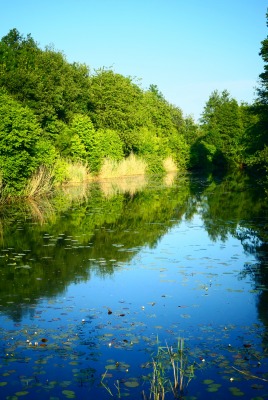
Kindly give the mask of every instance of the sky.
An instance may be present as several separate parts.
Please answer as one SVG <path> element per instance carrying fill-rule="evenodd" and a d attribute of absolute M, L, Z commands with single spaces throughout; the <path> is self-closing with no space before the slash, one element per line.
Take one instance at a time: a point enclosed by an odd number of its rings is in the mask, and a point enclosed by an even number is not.
<path fill-rule="evenodd" d="M 221 91 L 226 89 L 238 102 L 242 101 L 252 103 L 256 97 L 255 89 L 258 85 L 258 76 L 263 70 L 264 65 L 259 53 L 262 41 L 267 37 L 266 14 L 268 5 L 267 0 L 11 0 L 0 0 L 0 38 L 8 34 L 11 29 L 16 28 L 24 37 L 29 33 L 42 49 L 49 45 L 64 53 L 68 62 L 86 63 L 92 73 L 102 67 L 113 69 L 117 73 L 131 77 L 146 90 L 150 84 L 156 85 L 167 101 L 181 108 L 185 116 L 191 115 L 198 120 L 211 93 L 215 90 Z"/>

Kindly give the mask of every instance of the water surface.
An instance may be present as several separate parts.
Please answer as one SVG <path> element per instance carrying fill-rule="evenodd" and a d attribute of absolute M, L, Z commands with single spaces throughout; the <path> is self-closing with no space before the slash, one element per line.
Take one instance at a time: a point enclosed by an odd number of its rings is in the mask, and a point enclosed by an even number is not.
<path fill-rule="evenodd" d="M 248 399 L 263 399 L 268 397 L 267 319 L 267 198 L 261 188 L 244 175 L 231 175 L 220 179 L 185 174 L 170 181 L 154 180 L 138 185 L 136 180 L 124 184 L 110 183 L 60 191 L 55 197 L 36 202 L 10 204 L 1 209 L 0 300 L 0 399 L 66 399 L 153 398 L 154 365 L 162 378 L 166 399 L 176 398 L 171 388 L 174 383 L 173 371 L 167 356 L 169 350 L 177 361 L 178 343 L 184 343 L 184 364 L 178 363 L 178 373 L 184 374 L 184 391 L 176 391 L 177 398 L 194 399 L 223 399 L 237 397 Z M 190 371 L 194 372 L 187 387 Z"/>

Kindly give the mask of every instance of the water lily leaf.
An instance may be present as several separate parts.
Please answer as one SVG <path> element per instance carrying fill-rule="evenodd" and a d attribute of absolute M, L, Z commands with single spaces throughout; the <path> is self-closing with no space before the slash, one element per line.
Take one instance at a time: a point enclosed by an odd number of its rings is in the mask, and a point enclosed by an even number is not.
<path fill-rule="evenodd" d="M 214 383 L 214 381 L 210 379 L 207 379 L 203 381 L 203 383 L 209 385 L 213 383 Z"/>
<path fill-rule="evenodd" d="M 124 385 L 130 388 L 134 388 L 139 386 L 139 382 L 135 379 L 131 380 L 129 380 L 125 382 L 124 381 Z"/>
<path fill-rule="evenodd" d="M 117 368 L 116 364 L 109 364 L 105 366 L 105 369 L 108 370 L 115 370 Z"/>
<path fill-rule="evenodd" d="M 244 394 L 239 388 L 235 387 L 230 387 L 229 389 L 233 396 L 244 396 Z"/>
<path fill-rule="evenodd" d="M 62 393 L 64 395 L 68 398 L 71 399 L 71 398 L 75 398 L 75 392 L 70 390 L 63 390 Z"/>

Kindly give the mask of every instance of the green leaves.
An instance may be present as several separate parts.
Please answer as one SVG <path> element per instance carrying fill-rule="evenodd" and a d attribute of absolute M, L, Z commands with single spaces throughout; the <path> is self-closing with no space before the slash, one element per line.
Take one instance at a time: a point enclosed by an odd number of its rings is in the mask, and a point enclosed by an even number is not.
<path fill-rule="evenodd" d="M 243 147 L 242 143 L 243 131 L 243 122 L 241 110 L 236 100 L 231 98 L 228 92 L 225 90 L 221 93 L 215 91 L 212 93 L 204 109 L 201 121 L 201 125 L 204 136 L 202 141 L 207 149 L 212 146 L 216 147 L 212 158 L 205 158 L 203 163 L 222 167 L 227 164 L 229 166 L 233 165 L 240 166 L 243 162 Z M 203 152 L 203 156 L 206 154 Z"/>
<path fill-rule="evenodd" d="M 34 115 L 30 109 L 23 107 L 4 92 L 0 92 L 0 168 L 2 175 L 2 184 L 8 192 L 18 191 L 22 189 L 30 176 L 37 166 L 38 162 L 36 155 L 36 144 L 41 133 L 40 127 Z"/>

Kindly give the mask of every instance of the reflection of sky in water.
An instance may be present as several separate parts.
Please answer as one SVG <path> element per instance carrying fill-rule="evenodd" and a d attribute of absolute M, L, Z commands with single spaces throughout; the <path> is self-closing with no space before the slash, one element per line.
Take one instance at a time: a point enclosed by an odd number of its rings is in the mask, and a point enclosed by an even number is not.
<path fill-rule="evenodd" d="M 245 262 L 255 261 L 244 253 L 243 248 L 237 239 L 230 237 L 224 242 L 211 242 L 206 231 L 202 227 L 202 221 L 196 216 L 191 222 L 185 220 L 173 228 L 161 239 L 153 249 L 145 248 L 138 253 L 128 265 L 121 264 L 112 276 L 99 278 L 95 275 L 86 283 L 70 286 L 66 297 L 73 296 L 81 308 L 86 307 L 100 309 L 106 315 L 106 310 L 109 306 L 115 313 L 125 312 L 134 319 L 143 318 L 152 330 L 155 325 L 164 325 L 169 328 L 176 323 L 180 329 L 195 328 L 200 324 L 226 325 L 230 324 L 241 325 L 256 322 L 255 294 L 251 293 L 252 285 L 249 279 L 239 279 L 238 275 L 243 268 Z"/>
<path fill-rule="evenodd" d="M 81 269 L 79 264 L 73 269 L 72 283 L 59 295 L 48 299 L 36 297 L 36 304 L 29 304 L 31 312 L 26 314 L 20 323 L 16 324 L 8 317 L 1 316 L 3 351 L 13 351 L 5 349 L 6 341 L 19 343 L 14 352 L 19 357 L 30 357 L 27 363 L 16 362 L 17 375 L 32 377 L 36 372 L 35 357 L 44 357 L 44 375 L 48 382 L 54 381 L 56 374 L 58 382 L 55 386 L 55 397 L 62 398 L 62 389 L 60 381 L 69 381 L 72 389 L 81 391 L 77 398 L 99 398 L 100 388 L 99 381 L 107 366 L 117 361 L 129 363 L 132 376 L 139 376 L 149 372 L 141 369 L 141 363 L 148 363 L 156 349 L 156 337 L 163 344 L 175 345 L 178 337 L 184 337 L 191 349 L 197 348 L 197 353 L 192 356 L 199 363 L 204 355 L 212 364 L 208 367 L 208 372 L 201 372 L 198 380 L 191 382 L 192 393 L 200 393 L 200 386 L 205 378 L 219 380 L 219 370 L 214 367 L 226 357 L 229 363 L 229 370 L 233 374 L 232 366 L 235 361 L 231 348 L 243 349 L 244 342 L 251 342 L 260 347 L 262 324 L 254 325 L 259 322 L 257 317 L 256 298 L 258 294 L 252 291 L 254 284 L 249 276 L 241 278 L 245 263 L 254 265 L 256 261 L 253 255 L 246 254 L 240 241 L 229 234 L 224 242 L 220 239 L 212 242 L 198 214 L 190 221 L 183 220 L 176 224 L 152 247 L 147 246 L 129 250 L 120 243 L 113 243 L 114 270 L 111 275 L 107 275 L 104 256 L 101 249 L 95 252 L 97 259 L 92 261 L 90 252 L 84 254 L 89 267 L 89 280 L 79 276 Z M 89 395 L 89 385 L 78 386 L 74 378 L 76 370 L 81 370 L 91 367 L 96 371 L 96 395 Z M 42 337 L 46 337 L 51 348 L 48 352 L 39 348 L 28 348 L 27 339 L 40 341 Z M 222 397 L 212 397 L 206 392 L 207 399 L 228 398 L 229 376 L 227 376 L 225 391 Z M 120 258 L 120 254 L 133 251 L 133 258 Z M 39 388 L 39 381 L 30 399 L 34 399 Z M 115 260 L 118 251 L 118 258 L 131 260 L 125 263 Z M 99 243 L 92 243 L 93 254 Z M 117 377 L 127 379 L 127 372 Z M 3 330 L 10 330 L 7 336 Z M 218 357 L 213 365 L 213 357 Z M 110 380 L 111 388 L 114 380 Z M 13 385 L 21 385 L 16 381 Z M 211 356 L 212 351 L 217 355 Z"/>

